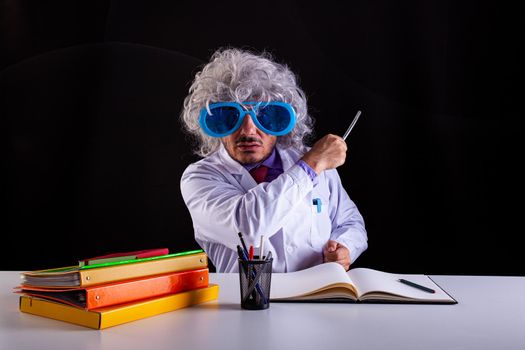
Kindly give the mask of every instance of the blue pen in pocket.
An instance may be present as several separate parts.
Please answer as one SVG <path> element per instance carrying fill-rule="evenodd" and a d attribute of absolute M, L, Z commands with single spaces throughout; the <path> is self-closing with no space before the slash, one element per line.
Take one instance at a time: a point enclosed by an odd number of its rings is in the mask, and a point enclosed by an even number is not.
<path fill-rule="evenodd" d="M 321 213 L 322 202 L 320 198 L 314 198 L 313 201 L 313 206 L 314 204 L 317 208 L 317 213 Z"/>

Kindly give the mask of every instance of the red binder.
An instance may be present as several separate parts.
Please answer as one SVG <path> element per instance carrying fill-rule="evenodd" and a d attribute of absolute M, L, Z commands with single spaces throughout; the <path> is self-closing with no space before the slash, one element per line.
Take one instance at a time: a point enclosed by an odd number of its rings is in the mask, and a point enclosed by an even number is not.
<path fill-rule="evenodd" d="M 110 254 L 86 259 L 79 261 L 80 266 L 97 264 L 100 263 L 115 261 L 127 260 L 145 258 L 170 254 L 168 248 L 157 248 L 155 249 L 151 249 L 143 250 L 128 252 L 114 253 Z"/>

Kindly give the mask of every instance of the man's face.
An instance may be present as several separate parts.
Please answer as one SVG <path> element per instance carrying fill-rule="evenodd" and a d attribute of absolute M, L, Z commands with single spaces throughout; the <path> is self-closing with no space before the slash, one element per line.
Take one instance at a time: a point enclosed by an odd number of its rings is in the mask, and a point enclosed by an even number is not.
<path fill-rule="evenodd" d="M 252 120 L 250 115 L 246 113 L 242 125 L 235 132 L 221 139 L 227 151 L 232 158 L 242 164 L 252 164 L 260 162 L 267 158 L 271 153 L 277 141 L 277 136 L 269 135 L 259 130 Z"/>

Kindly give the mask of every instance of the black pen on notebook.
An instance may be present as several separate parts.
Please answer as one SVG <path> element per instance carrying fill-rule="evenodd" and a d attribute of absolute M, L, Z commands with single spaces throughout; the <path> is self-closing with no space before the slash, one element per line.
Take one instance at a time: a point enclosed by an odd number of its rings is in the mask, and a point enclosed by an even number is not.
<path fill-rule="evenodd" d="M 402 283 L 410 286 L 421 290 L 430 293 L 435 293 L 435 290 L 432 289 L 415 283 L 404 279 L 399 279 L 398 281 Z"/>
<path fill-rule="evenodd" d="M 359 110 L 352 121 L 350 125 L 343 136 L 343 140 L 347 140 L 346 139 L 355 125 L 361 114 L 361 111 Z"/>

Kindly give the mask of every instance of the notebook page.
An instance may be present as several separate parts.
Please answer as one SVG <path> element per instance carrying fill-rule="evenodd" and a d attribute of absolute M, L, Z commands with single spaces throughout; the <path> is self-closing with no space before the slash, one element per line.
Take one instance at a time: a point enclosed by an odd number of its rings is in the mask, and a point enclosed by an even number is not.
<path fill-rule="evenodd" d="M 360 295 L 367 293 L 378 291 L 391 293 L 397 295 L 409 298 L 434 301 L 444 300 L 452 300 L 449 296 L 429 278 L 425 275 L 419 274 L 394 274 L 366 268 L 356 268 L 349 271 L 348 274 L 358 287 Z M 397 281 L 402 278 L 435 290 L 435 293 L 429 293 L 404 284 Z"/>
<path fill-rule="evenodd" d="M 271 299 L 286 298 L 295 297 L 313 292 L 322 288 L 322 287 L 336 283 L 353 283 L 340 264 L 334 263 L 325 263 L 300 271 L 285 273 L 273 273 L 271 283 Z"/>

